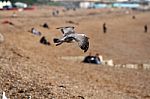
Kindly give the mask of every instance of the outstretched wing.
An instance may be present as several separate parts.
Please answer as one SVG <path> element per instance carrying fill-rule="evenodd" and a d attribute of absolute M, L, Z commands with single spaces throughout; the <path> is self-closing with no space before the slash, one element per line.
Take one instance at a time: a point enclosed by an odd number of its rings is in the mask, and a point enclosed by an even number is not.
<path fill-rule="evenodd" d="M 70 26 L 66 27 L 60 27 L 55 29 L 60 29 L 63 34 L 63 36 L 69 35 L 70 34 L 74 34 L 75 33 L 74 28 L 75 27 Z"/>
<path fill-rule="evenodd" d="M 89 47 L 89 40 L 87 39 L 90 39 L 83 34 L 72 34 L 76 42 L 77 40 L 79 47 L 83 50 L 84 50 L 85 53 L 88 49 Z"/>

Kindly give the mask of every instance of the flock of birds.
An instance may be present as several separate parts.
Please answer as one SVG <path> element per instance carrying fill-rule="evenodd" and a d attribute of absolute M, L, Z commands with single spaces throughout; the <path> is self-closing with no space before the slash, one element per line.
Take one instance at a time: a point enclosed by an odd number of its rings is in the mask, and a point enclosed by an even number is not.
<path fill-rule="evenodd" d="M 63 34 L 64 35 L 60 38 L 54 38 L 53 40 L 55 44 L 56 42 L 56 46 L 60 45 L 65 42 L 68 43 L 77 42 L 79 46 L 83 51 L 84 49 L 84 52 L 88 52 L 87 51 L 89 47 L 89 37 L 88 37 L 84 34 L 80 34 L 75 32 L 74 29 L 74 27 L 72 26 L 69 26 L 65 27 L 60 27 L 56 29 L 60 29 Z"/>

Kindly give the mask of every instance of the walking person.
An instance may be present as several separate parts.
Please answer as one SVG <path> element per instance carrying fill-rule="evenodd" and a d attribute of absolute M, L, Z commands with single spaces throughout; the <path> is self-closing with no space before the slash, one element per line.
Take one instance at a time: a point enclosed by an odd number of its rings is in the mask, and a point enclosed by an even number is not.
<path fill-rule="evenodd" d="M 144 32 L 147 33 L 148 29 L 147 25 L 144 25 Z"/>
<path fill-rule="evenodd" d="M 104 23 L 103 26 L 103 33 L 106 33 L 107 31 L 106 23 Z"/>

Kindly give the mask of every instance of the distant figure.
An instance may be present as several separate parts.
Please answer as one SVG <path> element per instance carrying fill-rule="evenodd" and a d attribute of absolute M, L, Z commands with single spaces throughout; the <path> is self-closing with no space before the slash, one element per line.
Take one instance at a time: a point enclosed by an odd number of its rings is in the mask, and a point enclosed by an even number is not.
<path fill-rule="evenodd" d="M 103 26 L 103 33 L 106 33 L 107 31 L 106 23 L 104 23 Z"/>
<path fill-rule="evenodd" d="M 40 44 L 41 43 L 45 45 L 50 45 L 50 42 L 47 41 L 44 35 L 40 40 Z"/>
<path fill-rule="evenodd" d="M 17 15 L 14 11 L 12 15 L 13 18 L 17 17 Z"/>
<path fill-rule="evenodd" d="M 73 11 L 76 11 L 76 8 L 73 8 Z"/>
<path fill-rule="evenodd" d="M 133 14 L 132 19 L 136 19 L 136 18 Z"/>
<path fill-rule="evenodd" d="M 148 29 L 147 25 L 144 25 L 144 32 L 147 33 Z"/>
<path fill-rule="evenodd" d="M 32 28 L 31 31 L 31 33 L 39 36 L 41 35 L 41 32 L 38 31 L 34 28 Z"/>
<path fill-rule="evenodd" d="M 58 15 L 59 14 L 59 10 L 56 10 L 56 14 Z"/>
<path fill-rule="evenodd" d="M 49 27 L 47 23 L 45 23 L 41 26 L 48 29 L 49 29 Z"/>
<path fill-rule="evenodd" d="M 58 16 L 59 14 L 59 10 L 54 10 L 52 13 L 53 16 Z"/>
<path fill-rule="evenodd" d="M 2 22 L 2 24 L 6 24 L 15 25 L 13 23 L 7 20 L 6 20 Z"/>

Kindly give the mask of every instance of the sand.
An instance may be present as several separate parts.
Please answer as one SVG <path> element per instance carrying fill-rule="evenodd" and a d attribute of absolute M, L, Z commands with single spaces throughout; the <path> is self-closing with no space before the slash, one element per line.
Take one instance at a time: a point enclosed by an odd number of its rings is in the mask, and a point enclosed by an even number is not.
<path fill-rule="evenodd" d="M 16 11 L 17 17 L 11 17 L 14 11 L 0 11 L 0 33 L 4 35 L 5 41 L 0 44 L 0 92 L 5 91 L 8 98 L 13 99 L 26 99 L 30 96 L 34 99 L 150 99 L 150 74 L 149 70 L 136 69 L 118 68 L 111 67 L 104 65 L 100 65 L 86 64 L 79 61 L 73 61 L 63 60 L 58 57 L 64 56 L 86 56 L 90 51 L 94 56 L 97 52 L 105 58 L 103 59 L 113 59 L 115 64 L 119 64 L 134 63 L 139 64 L 146 63 L 150 63 L 150 31 L 144 34 L 144 25 L 146 24 L 150 27 L 150 19 L 149 21 L 150 13 L 148 12 L 141 12 L 129 10 L 121 9 L 78 9 L 75 11 L 72 10 L 64 12 L 60 10 L 60 14 L 56 17 L 52 17 L 52 8 L 46 7 L 37 7 L 37 9 L 30 11 L 22 11 L 20 12 Z M 90 45 L 88 52 L 84 53 L 78 46 L 76 43 L 70 44 L 64 44 L 60 46 L 56 46 L 53 42 L 53 38 L 62 36 L 61 35 L 60 31 L 55 28 L 63 26 L 74 26 L 76 31 L 80 33 L 85 33 L 89 37 Z M 42 32 L 42 36 L 44 36 L 49 40 L 51 44 L 50 46 L 46 46 L 39 43 L 41 36 L 37 36 L 30 33 L 29 31 L 33 27 Z M 102 30 L 102 26 L 105 21 L 108 30 L 105 35 Z M 46 22 L 49 25 L 50 29 L 46 29 L 40 26 Z M 6 20 L 11 22 L 15 25 L 9 24 L 2 24 Z M 132 19 L 132 15 L 136 15 L 136 19 Z"/>

